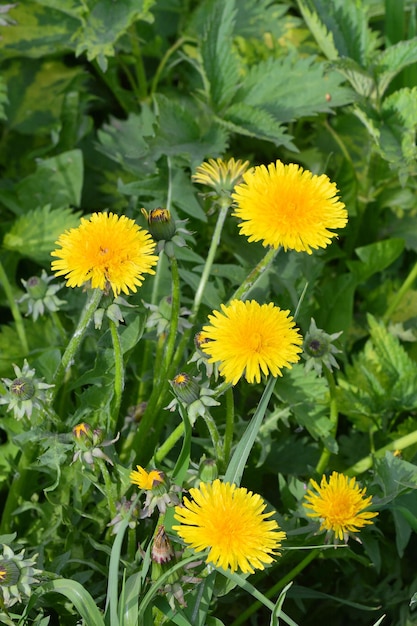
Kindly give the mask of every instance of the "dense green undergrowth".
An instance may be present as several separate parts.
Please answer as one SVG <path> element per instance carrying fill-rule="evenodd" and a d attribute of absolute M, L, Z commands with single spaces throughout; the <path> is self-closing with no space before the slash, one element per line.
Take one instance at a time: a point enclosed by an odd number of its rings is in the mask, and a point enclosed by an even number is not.
<path fill-rule="evenodd" d="M 417 203 L 416 199 L 417 53 L 417 5 L 411 0 L 344 0 L 29 0 L 0 7 L 0 233 L 1 237 L 0 302 L 2 323 L 0 331 L 0 542 L 5 547 L 0 565 L 0 621 L 5 624 L 128 626 L 169 623 L 188 626 L 284 623 L 315 626 L 319 623 L 406 626 L 416 623 L 417 437 Z M 136 465 L 161 470 L 184 491 L 217 474 L 262 495 L 287 537 L 274 564 L 250 577 L 197 567 L 190 551 L 183 553 L 192 570 L 176 565 L 167 573 L 155 573 L 149 554 L 159 515 L 135 518 L 138 489 L 128 479 Z M 238 220 L 221 205 L 212 189 L 195 183 L 191 177 L 205 160 L 248 160 L 251 166 L 291 162 L 335 182 L 348 212 L 348 223 L 328 247 L 309 253 L 282 250 L 250 281 L 251 272 L 262 266 L 266 248 L 239 235 Z M 304 357 L 274 382 L 224 384 L 196 360 L 193 336 L 243 285 L 250 298 L 291 311 L 304 338 L 312 323 L 334 338 L 336 367 L 307 367 Z M 93 322 L 80 327 L 89 294 L 51 275 L 51 254 L 59 237 L 95 212 L 110 211 L 148 227 L 143 212 L 166 206 L 179 228 L 177 245 L 161 250 L 155 276 L 148 276 L 138 291 L 114 302 L 113 294 L 104 294 Z M 379 516 L 344 546 L 326 545 L 317 523 L 308 518 L 302 501 L 308 483 L 334 471 L 358 478 Z M 204 391 L 195 414 L 180 400 L 168 411 L 173 396 L 171 381 L 179 372 L 195 378 Z M 15 603 L 6 601 L 7 566 L 24 548 L 29 580 Z M 17 378 L 30 379 L 34 369 L 35 396 L 10 398 L 10 383 Z M 73 428 L 84 423 L 101 432 L 82 446 Z M 166 598 L 177 583 L 182 585 L 187 608 Z M 171 541 L 175 540 L 171 507 L 164 522 Z M 82 335 L 63 368 L 69 344 Z M 226 442 L 219 455 L 213 432 Z"/>

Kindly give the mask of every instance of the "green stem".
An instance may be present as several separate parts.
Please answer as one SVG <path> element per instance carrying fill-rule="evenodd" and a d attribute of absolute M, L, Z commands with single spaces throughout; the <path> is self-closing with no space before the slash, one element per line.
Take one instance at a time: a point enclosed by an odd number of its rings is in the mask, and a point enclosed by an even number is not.
<path fill-rule="evenodd" d="M 155 460 L 156 464 L 162 463 L 162 461 L 169 453 L 179 440 L 180 440 L 184 433 L 184 424 L 185 423 L 181 422 L 162 444 L 159 447 L 155 454 Z"/>
<path fill-rule="evenodd" d="M 227 390 L 225 395 L 226 403 L 226 419 L 224 441 L 224 456 L 225 464 L 227 465 L 230 459 L 231 452 L 233 439 L 234 429 L 234 400 L 233 389 L 230 385 Z"/>
<path fill-rule="evenodd" d="M 392 315 L 397 308 L 404 297 L 409 290 L 412 286 L 417 277 L 417 263 L 416 263 L 403 283 L 400 288 L 396 293 L 390 304 L 383 317 L 383 321 L 387 323 L 390 319 Z"/>
<path fill-rule="evenodd" d="M 11 312 L 16 326 L 16 330 L 22 347 L 23 352 L 26 356 L 29 352 L 29 349 L 23 319 L 15 300 L 10 282 L 1 262 L 0 263 L 0 282 L 2 283 Z"/>
<path fill-rule="evenodd" d="M 111 520 L 117 515 L 116 506 L 116 499 L 115 494 L 114 485 L 111 480 L 107 467 L 103 459 L 99 458 L 94 459 L 98 464 L 104 481 L 105 491 Z"/>
<path fill-rule="evenodd" d="M 137 82 L 137 87 L 135 90 L 135 94 L 139 101 L 139 102 L 144 101 L 147 97 L 147 83 L 143 59 L 140 47 L 138 41 L 139 41 L 138 34 L 136 30 L 136 26 L 133 24 L 129 31 L 129 36 L 133 54 L 135 61 L 135 66 Z"/>
<path fill-rule="evenodd" d="M 280 249 L 281 248 L 270 248 L 262 259 L 258 263 L 256 267 L 251 271 L 242 284 L 235 292 L 229 301 L 236 299 L 241 300 L 245 300 L 248 294 L 261 277 L 263 273 L 267 270 L 274 260 Z"/>
<path fill-rule="evenodd" d="M 71 364 L 86 332 L 88 326 L 99 304 L 103 294 L 102 290 L 96 289 L 92 291 L 91 295 L 86 304 L 82 313 L 76 329 L 68 344 L 53 378 L 52 382 L 55 386 L 52 390 L 52 398 L 55 398 L 62 384 L 67 371 Z"/>
<path fill-rule="evenodd" d="M 224 450 L 222 445 L 221 440 L 217 426 L 213 418 L 208 411 L 204 411 L 203 417 L 209 432 L 213 445 L 219 469 L 221 473 L 224 471 Z"/>
<path fill-rule="evenodd" d="M 331 434 L 335 439 L 338 425 L 338 408 L 336 396 L 336 387 L 333 375 L 331 371 L 325 367 L 325 375 L 328 383 L 330 398 L 330 407 L 329 405 L 330 413 L 329 418 L 332 425 Z M 324 447 L 316 467 L 316 473 L 320 475 L 324 472 L 327 467 L 331 454 L 330 450 Z"/>
<path fill-rule="evenodd" d="M 302 571 L 321 553 L 320 549 L 314 549 L 297 565 L 270 589 L 264 594 L 268 598 L 270 598 L 278 593 Z M 231 626 L 238 626 L 247 623 L 250 616 L 258 610 L 263 604 L 257 600 L 250 607 L 240 614 L 238 618 L 232 622 Z"/>
<path fill-rule="evenodd" d="M 114 355 L 115 368 L 114 381 L 114 396 L 112 401 L 111 414 L 109 418 L 113 423 L 109 423 L 107 426 L 107 432 L 113 432 L 117 430 L 117 423 L 120 410 L 122 395 L 124 387 L 124 370 L 123 357 L 119 333 L 116 324 L 113 320 L 109 319 L 109 324 L 112 340 Z"/>
<path fill-rule="evenodd" d="M 169 59 L 176 51 L 179 48 L 186 42 L 192 42 L 196 40 L 188 37 L 182 37 L 172 45 L 166 52 L 162 58 L 157 68 L 152 81 L 150 89 L 150 96 L 152 97 L 156 91 L 161 75 L 164 70 Z"/>
<path fill-rule="evenodd" d="M 178 263 L 176 257 L 172 256 L 170 259 L 171 263 L 172 291 L 171 314 L 168 339 L 164 356 L 164 361 L 160 373 L 159 380 L 166 377 L 173 356 L 177 334 L 180 309 L 180 278 L 178 268 Z"/>
<path fill-rule="evenodd" d="M 399 438 L 380 448 L 373 453 L 365 457 L 344 471 L 345 474 L 349 476 L 356 476 L 356 475 L 364 472 L 372 467 L 375 459 L 382 458 L 388 450 L 389 451 L 402 450 L 417 443 L 417 429 L 411 433 Z"/>

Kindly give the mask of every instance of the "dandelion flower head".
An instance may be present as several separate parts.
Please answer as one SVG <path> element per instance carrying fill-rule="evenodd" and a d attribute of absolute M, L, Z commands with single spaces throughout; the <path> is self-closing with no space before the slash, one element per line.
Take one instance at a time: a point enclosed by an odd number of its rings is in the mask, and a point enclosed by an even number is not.
<path fill-rule="evenodd" d="M 246 301 L 234 300 L 228 305 L 221 305 L 221 311 L 215 311 L 209 317 L 210 324 L 203 327 L 204 347 L 204 352 L 210 357 L 209 362 L 219 362 L 219 371 L 224 376 L 226 381 L 235 385 L 243 375 L 249 383 L 260 382 L 262 373 L 266 375 L 281 376 L 283 367 L 292 368 L 291 363 L 297 362 L 300 357 L 302 338 L 295 327 L 293 318 L 289 316 L 289 311 L 283 311 L 272 303 L 261 305 L 255 301 Z"/>
<path fill-rule="evenodd" d="M 265 565 L 274 561 L 274 557 L 280 555 L 277 551 L 286 535 L 280 530 L 276 521 L 268 519 L 274 512 L 265 513 L 266 504 L 260 496 L 235 485 L 215 479 L 213 483 L 200 483 L 199 488 L 192 488 L 189 492 L 192 499 L 184 498 L 184 505 L 175 507 L 175 517 L 181 524 L 172 527 L 184 541 L 197 552 L 209 550 L 207 561 L 225 569 L 229 569 L 233 572 L 239 569 L 244 573 L 253 573 L 255 569 L 264 569 Z"/>
<path fill-rule="evenodd" d="M 210 159 L 197 167 L 195 174 L 192 175 L 193 182 L 207 185 L 213 188 L 219 194 L 231 192 L 234 187 L 242 178 L 242 176 L 249 166 L 249 161 L 236 160 L 232 158 L 227 161 L 220 159 Z"/>
<path fill-rule="evenodd" d="M 137 470 L 132 471 L 130 474 L 130 479 L 131 483 L 137 485 L 140 489 L 145 490 L 152 490 L 156 486 L 164 482 L 164 476 L 162 472 L 157 470 L 152 470 L 148 472 L 141 466 L 137 465 Z"/>
<path fill-rule="evenodd" d="M 310 517 L 319 519 L 321 523 L 320 530 L 333 531 L 336 538 L 340 540 L 347 540 L 349 533 L 359 532 L 365 525 L 374 523 L 370 520 L 379 514 L 364 510 L 371 504 L 372 496 L 365 497 L 366 488 L 361 489 L 357 483 L 355 477 L 350 478 L 334 471 L 329 478 L 323 476 L 319 486 L 315 480 L 310 480 L 312 488 L 308 490 L 305 496 L 306 502 L 303 507 L 311 511 L 306 514 Z"/>
<path fill-rule="evenodd" d="M 325 175 L 315 175 L 295 164 L 284 165 L 280 160 L 267 166 L 261 165 L 250 169 L 243 176 L 243 182 L 235 187 L 232 197 L 237 204 L 233 214 L 242 220 L 239 226 L 240 234 L 246 235 L 249 241 L 260 241 L 266 246 L 279 247 L 312 253 L 312 249 L 325 248 L 336 235 L 332 230 L 345 227 L 347 220 L 347 212 L 343 203 L 339 200 L 337 186 Z"/>
<path fill-rule="evenodd" d="M 91 287 L 105 290 L 111 287 L 116 298 L 121 293 L 137 292 L 137 286 L 142 285 L 144 273 L 155 274 L 153 268 L 157 262 L 157 256 L 153 255 L 155 244 L 148 232 L 137 225 L 135 221 L 125 216 L 118 216 L 112 213 L 93 213 L 90 219 L 81 218 L 81 225 L 63 233 L 56 243 L 61 247 L 50 254 L 59 259 L 52 262 L 52 269 L 57 276 L 65 275 L 68 287 L 78 287 L 90 280 Z"/>

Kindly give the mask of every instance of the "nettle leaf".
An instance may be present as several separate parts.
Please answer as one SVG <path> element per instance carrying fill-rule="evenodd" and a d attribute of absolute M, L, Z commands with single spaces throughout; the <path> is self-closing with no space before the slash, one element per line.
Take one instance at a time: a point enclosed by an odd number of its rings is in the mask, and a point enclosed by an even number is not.
<path fill-rule="evenodd" d="M 299 0 L 300 11 L 315 13 L 324 26 L 333 35 L 333 42 L 339 57 L 348 57 L 356 61 L 364 67 L 368 65 L 381 43 L 380 38 L 376 30 L 371 30 L 368 26 L 368 17 L 367 8 L 363 3 L 355 2 L 347 2 L 343 0 L 335 0 L 330 3 L 325 0 Z M 334 53 L 329 45 L 329 41 L 327 37 L 327 50 L 333 55 Z M 316 28 L 322 34 L 325 28 L 320 29 Z M 335 56 L 328 56 L 329 60 L 335 58 Z"/>
<path fill-rule="evenodd" d="M 385 99 L 382 106 L 383 123 L 383 128 L 381 132 L 381 151 L 389 161 L 401 164 L 402 159 L 415 172 L 415 160 L 417 156 L 417 150 L 415 138 L 415 134 L 417 126 L 417 119 L 416 115 L 417 105 L 417 86 L 411 89 L 407 88 L 401 89 L 392 94 Z M 384 133 L 384 127 L 388 128 Z M 386 141 L 389 135 L 390 140 Z"/>
<path fill-rule="evenodd" d="M 380 96 L 382 96 L 395 76 L 406 67 L 417 62 L 417 36 L 412 39 L 398 42 L 398 43 L 387 48 L 383 51 L 379 53 L 376 59 L 375 70 L 378 82 L 378 89 Z"/>
<path fill-rule="evenodd" d="M 86 18 L 85 23 L 73 36 L 76 43 L 76 55 L 78 56 L 85 52 L 89 61 L 96 59 L 102 71 L 106 71 L 108 63 L 107 58 L 115 56 L 115 44 L 120 37 L 125 34 L 131 25 L 139 20 L 153 22 L 153 16 L 150 12 L 150 8 L 154 5 L 155 0 L 124 0 L 123 2 L 111 0 L 98 0 Z"/>
<path fill-rule="evenodd" d="M 331 31 L 320 18 L 316 11 L 303 0 L 298 0 L 298 6 L 305 22 L 316 41 L 320 49 L 329 60 L 334 60 L 338 58 L 338 51 L 335 45 L 333 33 Z"/>
<path fill-rule="evenodd" d="M 201 43 L 201 54 L 204 72 L 208 82 L 208 88 L 210 95 L 211 105 L 215 111 L 220 111 L 229 103 L 235 93 L 238 82 L 241 77 L 241 70 L 238 57 L 233 47 L 233 41 L 236 12 L 234 0 L 222 1 L 214 2 L 209 16 Z"/>
<path fill-rule="evenodd" d="M 232 132 L 239 134 L 267 140 L 279 145 L 283 145 L 288 149 L 294 151 L 298 151 L 286 133 L 286 129 L 269 113 L 261 108 L 243 103 L 230 105 L 226 112 L 223 119 L 218 121 Z"/>
<path fill-rule="evenodd" d="M 47 55 L 53 55 L 73 49 L 71 38 L 74 32 L 79 28 L 80 22 L 75 12 L 61 10 L 56 5 L 67 5 L 68 1 L 56 2 L 50 5 L 45 1 L 27 0 L 14 4 L 10 12 L 10 16 L 15 22 L 10 26 L 0 28 L 0 33 L 2 45 L 2 59 L 18 57 L 40 58 Z"/>
<path fill-rule="evenodd" d="M 79 214 L 73 212 L 70 208 L 52 209 L 49 204 L 41 208 L 38 208 L 23 215 L 17 220 L 9 232 L 5 235 L 3 243 L 4 247 L 9 250 L 30 258 L 40 263 L 45 263 L 51 260 L 50 252 L 56 248 L 55 243 L 60 235 L 66 230 L 79 225 Z"/>
<path fill-rule="evenodd" d="M 326 66 L 315 57 L 301 58 L 291 55 L 277 59 L 271 58 L 258 64 L 249 70 L 235 96 L 235 101 L 255 108 L 260 107 L 270 113 L 278 122 L 289 122 L 304 116 L 314 115 L 321 112 L 330 113 L 334 107 L 346 105 L 354 100 L 354 93 L 348 88 L 340 86 L 343 78 L 329 66 L 329 71 L 326 72 Z"/>
<path fill-rule="evenodd" d="M 82 152 L 78 150 L 72 150 L 51 158 L 38 161 L 36 171 L 19 182 L 13 191 L 3 190 L 2 195 L 2 202 L 16 214 L 21 215 L 36 207 L 48 205 L 52 210 L 70 205 L 79 206 L 81 202 L 81 196 L 83 181 L 83 167 Z"/>
<path fill-rule="evenodd" d="M 61 114 L 66 91 L 81 80 L 82 72 L 81 68 L 69 68 L 59 60 L 47 60 L 42 62 L 28 59 L 12 61 L 3 72 L 3 78 L 7 83 L 9 100 L 6 110 L 9 127 L 22 133 L 37 134 L 51 132 L 59 127 Z"/>
<path fill-rule="evenodd" d="M 350 83 L 357 94 L 365 98 L 370 98 L 375 99 L 377 95 L 375 77 L 367 70 L 363 68 L 355 61 L 349 58 L 341 58 L 332 62 L 332 67 L 341 73 Z"/>
<path fill-rule="evenodd" d="M 384 324 L 376 321 L 373 317 L 369 315 L 370 338 L 361 352 L 353 358 L 352 365 L 346 365 L 345 375 L 339 375 L 339 396 L 338 400 L 340 411 L 347 415 L 361 428 L 367 430 L 371 422 L 380 425 L 385 425 L 403 411 L 411 411 L 417 409 L 417 391 L 415 383 L 417 376 L 417 365 L 408 355 L 396 337 L 389 333 Z"/>

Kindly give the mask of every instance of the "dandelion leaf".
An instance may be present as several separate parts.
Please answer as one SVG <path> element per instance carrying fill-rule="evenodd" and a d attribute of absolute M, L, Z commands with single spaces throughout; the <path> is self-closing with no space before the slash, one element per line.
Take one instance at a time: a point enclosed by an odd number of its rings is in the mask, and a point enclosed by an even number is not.
<path fill-rule="evenodd" d="M 46 206 L 30 211 L 16 220 L 10 231 L 5 235 L 3 243 L 4 247 L 9 250 L 30 258 L 40 263 L 48 263 L 51 259 L 50 254 L 56 247 L 56 242 L 59 236 L 66 230 L 79 225 L 79 214 L 75 214 L 69 208 L 51 209 L 50 204 Z"/>

